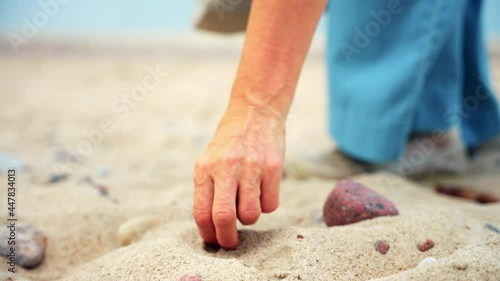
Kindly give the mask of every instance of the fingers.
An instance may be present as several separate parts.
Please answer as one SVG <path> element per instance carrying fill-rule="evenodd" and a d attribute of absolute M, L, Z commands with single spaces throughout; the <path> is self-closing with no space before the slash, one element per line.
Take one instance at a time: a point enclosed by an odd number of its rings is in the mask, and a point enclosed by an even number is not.
<path fill-rule="evenodd" d="M 277 209 L 279 202 L 279 190 L 284 168 L 283 167 L 282 161 L 276 160 L 269 160 L 266 164 L 266 168 L 262 178 L 262 182 L 261 193 L 260 199 L 261 209 L 263 213 L 270 213 Z"/>
<path fill-rule="evenodd" d="M 236 198 L 237 186 L 236 182 L 226 177 L 220 177 L 220 179 L 215 178 L 214 189 L 214 194 L 212 212 L 213 223 L 214 223 L 217 240 L 221 247 L 228 249 L 235 249 L 238 244 L 238 236 L 236 226 Z"/>
<path fill-rule="evenodd" d="M 212 205 L 214 193 L 214 187 L 212 179 L 208 175 L 197 173 L 195 171 L 195 190 L 194 195 L 193 216 L 197 225 L 200 235 L 205 242 L 210 243 L 217 243 L 215 228 L 212 218 Z"/>
<path fill-rule="evenodd" d="M 247 225 L 253 224 L 257 221 L 260 216 L 261 212 L 260 199 L 261 191 L 260 180 L 260 176 L 256 176 L 242 180 L 238 188 L 238 218 L 242 224 Z"/>

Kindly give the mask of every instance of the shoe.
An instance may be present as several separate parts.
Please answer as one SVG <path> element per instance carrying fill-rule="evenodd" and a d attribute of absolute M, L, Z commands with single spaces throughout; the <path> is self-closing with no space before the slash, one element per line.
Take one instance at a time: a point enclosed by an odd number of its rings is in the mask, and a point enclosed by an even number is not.
<path fill-rule="evenodd" d="M 499 136 L 469 151 L 470 158 L 471 158 L 468 171 L 469 170 L 471 174 L 483 174 L 487 173 L 494 174 L 500 174 L 500 136 Z"/>
<path fill-rule="evenodd" d="M 386 164 L 372 164 L 356 160 L 343 153 L 338 149 L 325 153 L 317 155 L 296 157 L 291 159 L 285 167 L 287 174 L 299 179 L 302 179 L 314 176 L 329 179 L 339 179 L 365 172 L 387 172 L 404 177 L 414 177 L 424 175 L 437 173 L 456 174 L 465 172 L 467 165 L 467 154 L 464 146 L 458 134 L 457 130 L 451 130 L 438 139 L 433 135 L 423 135 L 411 137 L 403 155 L 399 161 Z"/>
<path fill-rule="evenodd" d="M 375 171 L 386 171 L 404 177 L 414 177 L 431 174 L 445 173 L 446 174 L 457 174 L 465 172 L 467 168 L 467 152 L 460 138 L 457 130 L 453 129 L 437 138 L 436 135 L 430 134 L 415 136 L 411 137 L 403 155 L 399 161 L 393 163 L 377 165 L 373 165 L 372 168 Z"/>
<path fill-rule="evenodd" d="M 226 33 L 245 32 L 250 12 L 251 0 L 197 0 L 197 10 L 195 16 L 195 25 L 197 29 L 221 33 Z"/>

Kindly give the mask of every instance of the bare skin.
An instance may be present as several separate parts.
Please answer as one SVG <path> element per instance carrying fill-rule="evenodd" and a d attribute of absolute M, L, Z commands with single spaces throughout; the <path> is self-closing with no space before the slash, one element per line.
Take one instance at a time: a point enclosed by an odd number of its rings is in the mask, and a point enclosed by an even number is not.
<path fill-rule="evenodd" d="M 254 224 L 262 213 L 272 213 L 279 205 L 279 187 L 283 172 L 285 144 L 285 122 L 294 94 L 298 79 L 318 21 L 326 5 L 327 0 L 253 0 L 251 13 L 241 59 L 233 87 L 229 104 L 209 145 L 204 153 L 196 162 L 194 176 L 195 189 L 193 215 L 203 240 L 208 243 L 217 243 L 225 249 L 235 249 L 239 243 L 236 225 L 237 219 L 244 225 Z"/>

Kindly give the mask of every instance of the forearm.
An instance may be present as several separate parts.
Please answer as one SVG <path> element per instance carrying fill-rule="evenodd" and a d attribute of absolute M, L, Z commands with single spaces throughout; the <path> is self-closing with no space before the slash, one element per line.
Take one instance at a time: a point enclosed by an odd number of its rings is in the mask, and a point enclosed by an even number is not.
<path fill-rule="evenodd" d="M 326 5 L 326 0 L 253 0 L 251 13 L 241 60 L 232 91 L 229 109 L 240 110 L 245 107 L 255 108 L 284 119 L 289 110 L 303 63 L 306 56 L 319 19 Z"/>

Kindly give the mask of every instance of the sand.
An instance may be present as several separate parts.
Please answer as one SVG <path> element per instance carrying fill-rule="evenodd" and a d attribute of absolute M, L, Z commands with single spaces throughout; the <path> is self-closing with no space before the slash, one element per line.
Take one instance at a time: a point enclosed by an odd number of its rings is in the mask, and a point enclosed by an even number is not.
<path fill-rule="evenodd" d="M 32 43 L 16 56 L 5 51 L 1 53 L 0 151 L 17 155 L 25 164 L 18 177 L 18 220 L 35 225 L 48 236 L 48 247 L 45 261 L 37 269 L 27 270 L 18 267 L 15 275 L 7 273 L 5 258 L 0 259 L 0 278 L 7 280 L 175 280 L 186 274 L 207 280 L 500 280 L 500 235 L 487 228 L 486 223 L 500 228 L 500 204 L 483 205 L 438 194 L 428 187 L 431 182 L 461 183 L 477 190 L 500 196 L 498 169 L 475 168 L 460 176 L 412 181 L 382 173 L 358 175 L 354 179 L 391 199 L 399 210 L 400 216 L 378 218 L 346 226 L 327 228 L 321 221 L 323 204 L 335 181 L 317 179 L 299 180 L 288 177 L 282 183 L 280 208 L 272 214 L 264 215 L 255 226 L 240 227 L 240 245 L 236 251 L 205 252 L 191 215 L 193 189 L 191 176 L 193 163 L 210 139 L 225 106 L 238 60 L 241 37 L 230 38 L 180 38 L 163 42 L 120 45 L 116 43 L 76 42 Z M 288 123 L 288 153 L 323 150 L 332 145 L 326 134 L 326 121 L 324 49 L 320 41 L 315 43 L 306 63 Z M 158 222 L 146 230 L 129 246 L 119 246 L 118 230 L 123 223 L 145 216 L 154 217 Z M 121 100 L 143 81 L 151 69 L 157 69 L 169 75 L 161 74 L 159 85 L 148 91 L 141 101 L 128 103 Z M 65 152 L 85 148 L 86 155 L 68 164 Z M 384 256 L 374 250 L 374 242 L 386 240 L 391 247 Z M 96 187 L 84 181 L 85 176 L 108 188 L 109 196 L 101 196 Z M 418 251 L 416 245 L 428 238 L 436 243 L 427 253 Z M 52 174 L 68 172 L 69 178 L 56 183 L 46 183 Z M 0 221 L 6 221 L 5 191 L 2 187 Z M 108 132 L 96 133 L 105 117 L 113 124 Z M 418 262 L 429 256 L 436 258 L 436 262 L 417 269 Z M 500 66 L 497 59 L 494 63 L 495 81 L 500 81 Z M 97 144 L 84 147 L 85 134 Z M 6 182 L 5 172 L 1 173 L 0 182 Z M 492 153 L 483 153 L 493 162 Z"/>

